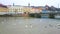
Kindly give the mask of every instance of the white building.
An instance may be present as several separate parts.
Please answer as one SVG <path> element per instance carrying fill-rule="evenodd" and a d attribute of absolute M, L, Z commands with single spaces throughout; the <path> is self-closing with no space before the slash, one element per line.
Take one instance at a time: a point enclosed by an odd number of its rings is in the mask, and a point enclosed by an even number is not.
<path fill-rule="evenodd" d="M 14 6 L 8 6 L 9 12 L 8 10 L 8 14 L 14 14 L 23 13 L 22 8 L 23 10 L 23 6 L 16 5 Z"/>

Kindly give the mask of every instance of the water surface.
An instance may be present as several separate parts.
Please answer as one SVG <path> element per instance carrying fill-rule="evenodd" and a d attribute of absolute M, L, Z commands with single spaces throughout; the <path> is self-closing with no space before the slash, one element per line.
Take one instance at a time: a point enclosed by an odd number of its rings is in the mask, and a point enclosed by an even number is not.
<path fill-rule="evenodd" d="M 0 17 L 0 34 L 60 34 L 60 19 L 55 19 L 43 18 L 30 18 L 26 17 L 28 18 L 24 17 Z"/>

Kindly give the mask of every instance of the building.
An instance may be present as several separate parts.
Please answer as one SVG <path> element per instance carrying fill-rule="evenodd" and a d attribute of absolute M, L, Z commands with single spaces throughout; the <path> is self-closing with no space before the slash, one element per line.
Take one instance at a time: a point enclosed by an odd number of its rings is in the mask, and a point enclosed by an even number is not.
<path fill-rule="evenodd" d="M 14 14 L 23 13 L 23 9 L 22 11 L 23 7 L 18 5 L 12 6 L 12 5 L 7 7 L 9 7 L 8 10 L 9 8 L 8 14 Z"/>
<path fill-rule="evenodd" d="M 0 4 L 0 15 L 2 11 L 2 14 L 22 14 L 26 12 L 27 13 L 39 13 L 43 11 L 41 10 L 45 9 L 41 6 L 30 6 L 30 4 L 28 4 L 28 6 L 15 5 L 14 4 L 12 5 L 7 5 L 7 6 Z"/>
<path fill-rule="evenodd" d="M 31 8 L 32 8 L 30 13 L 41 13 L 44 8 L 41 6 L 31 6 Z"/>
<path fill-rule="evenodd" d="M 8 7 L 2 4 L 0 4 L 0 15 L 2 15 L 7 14 L 8 10 Z"/>

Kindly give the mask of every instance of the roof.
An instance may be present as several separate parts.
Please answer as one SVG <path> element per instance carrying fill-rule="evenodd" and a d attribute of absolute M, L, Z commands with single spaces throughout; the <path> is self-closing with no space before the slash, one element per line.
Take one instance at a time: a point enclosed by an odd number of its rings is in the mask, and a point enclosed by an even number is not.
<path fill-rule="evenodd" d="M 0 4 L 0 7 L 7 8 L 7 6 L 2 4 Z"/>

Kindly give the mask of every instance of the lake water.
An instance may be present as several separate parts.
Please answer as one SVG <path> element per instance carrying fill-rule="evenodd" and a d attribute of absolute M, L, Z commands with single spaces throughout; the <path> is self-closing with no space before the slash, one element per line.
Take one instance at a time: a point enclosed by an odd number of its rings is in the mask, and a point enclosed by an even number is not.
<path fill-rule="evenodd" d="M 60 34 L 60 19 L 58 18 L 54 19 L 44 18 L 34 18 L 22 17 L 0 17 L 0 34 Z"/>

